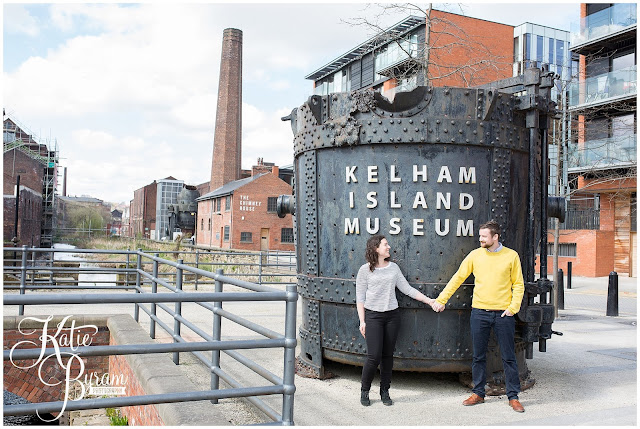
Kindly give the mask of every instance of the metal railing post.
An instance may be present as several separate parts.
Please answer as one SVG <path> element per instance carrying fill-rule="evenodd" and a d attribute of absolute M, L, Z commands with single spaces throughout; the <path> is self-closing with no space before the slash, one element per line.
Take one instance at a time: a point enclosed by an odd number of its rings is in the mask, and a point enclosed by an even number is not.
<path fill-rule="evenodd" d="M 211 390 L 219 390 L 219 375 L 215 373 L 215 370 L 220 368 L 220 350 L 212 350 L 212 357 L 211 380 Z M 222 309 L 222 301 L 214 301 L 213 306 L 214 306 L 213 319 L 213 329 L 212 336 L 213 341 L 220 341 L 221 337 L 221 316 L 215 311 L 218 309 Z M 215 292 L 220 294 L 223 290 L 223 283 L 217 279 L 215 281 Z M 223 275 L 223 269 L 217 269 L 215 274 Z M 218 399 L 212 399 L 211 404 L 218 404 Z"/>
<path fill-rule="evenodd" d="M 143 249 L 139 248 L 137 253 L 136 274 L 136 293 L 140 293 L 141 283 L 141 277 L 140 272 L 142 265 L 142 257 L 140 253 Z M 139 323 L 139 304 L 135 302 L 134 313 L 134 320 Z"/>
<path fill-rule="evenodd" d="M 130 250 L 131 249 L 127 248 L 126 261 L 126 267 L 127 271 L 125 274 L 124 283 L 126 288 L 129 284 L 129 276 L 130 274 L 128 270 L 129 270 L 130 266 Z"/>
<path fill-rule="evenodd" d="M 259 268 L 258 284 L 262 284 L 262 277 L 263 257 L 263 253 L 264 252 L 260 251 Z"/>
<path fill-rule="evenodd" d="M 571 289 L 572 279 L 572 262 L 570 261 L 568 261 L 567 272 L 567 289 Z"/>
<path fill-rule="evenodd" d="M 158 261 L 154 259 L 153 264 L 153 268 L 152 277 L 153 277 L 151 285 L 152 287 L 151 293 L 156 295 L 157 291 L 158 267 Z M 156 323 L 153 316 L 156 316 L 156 309 L 157 305 L 153 302 L 151 305 L 151 314 L 152 316 L 150 322 L 150 337 L 155 340 Z M 155 253 L 154 255 L 157 259 L 159 257 L 159 253 Z"/>
<path fill-rule="evenodd" d="M 565 309 L 564 302 L 564 276 L 563 271 L 562 269 L 558 269 L 557 276 L 557 289 L 558 287 L 557 296 L 557 300 L 558 308 L 559 310 L 563 310 Z"/>
<path fill-rule="evenodd" d="M 26 291 L 26 276 L 27 254 L 27 246 L 22 246 L 21 270 L 20 289 L 20 295 L 24 295 Z M 24 305 L 19 305 L 19 314 L 20 316 L 24 315 Z"/>
<path fill-rule="evenodd" d="M 32 255 L 31 260 L 31 266 L 34 267 L 35 267 L 36 256 L 36 252 L 35 250 L 30 254 Z M 33 268 L 31 274 L 31 284 L 34 285 L 35 283 L 35 275 L 36 271 L 35 268 Z"/>
<path fill-rule="evenodd" d="M 293 425 L 293 411 L 295 387 L 295 359 L 296 337 L 296 321 L 297 301 L 298 297 L 296 285 L 287 285 L 287 291 L 288 299 L 286 303 L 285 324 L 285 335 L 284 368 L 283 379 L 284 387 L 282 417 L 282 421 L 283 425 Z"/>
<path fill-rule="evenodd" d="M 198 269 L 199 267 L 199 253 L 198 249 L 196 249 L 195 262 L 195 268 Z M 199 274 L 195 273 L 195 279 L 194 283 L 196 292 L 198 289 L 198 275 Z"/>
<path fill-rule="evenodd" d="M 182 268 L 176 268 L 176 287 L 177 291 L 182 291 L 183 285 L 183 272 Z M 179 321 L 177 317 L 174 317 L 174 338 L 173 342 L 176 343 L 178 342 L 177 337 L 180 337 L 181 333 L 181 326 Z M 182 302 L 175 302 L 175 312 L 177 316 L 182 316 L 181 309 Z M 179 352 L 173 352 L 173 358 L 174 364 L 179 365 Z M 183 264 L 183 260 L 180 259 L 176 262 L 179 264 Z"/>
<path fill-rule="evenodd" d="M 609 275 L 608 289 L 607 298 L 607 307 L 606 316 L 619 316 L 618 307 L 618 276 L 617 272 L 613 271 Z"/>

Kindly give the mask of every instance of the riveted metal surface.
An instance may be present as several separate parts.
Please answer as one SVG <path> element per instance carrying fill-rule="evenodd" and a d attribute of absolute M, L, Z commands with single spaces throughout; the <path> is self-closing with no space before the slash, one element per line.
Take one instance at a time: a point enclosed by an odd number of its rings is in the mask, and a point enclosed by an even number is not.
<path fill-rule="evenodd" d="M 495 88 L 419 88 L 409 93 L 397 93 L 393 103 L 371 90 L 312 97 L 296 111 L 294 146 L 296 174 L 296 217 L 299 235 L 296 249 L 299 263 L 298 288 L 303 304 L 303 323 L 300 330 L 302 349 L 300 359 L 311 366 L 322 366 L 322 358 L 362 365 L 367 346 L 358 329 L 355 279 L 359 268 L 365 263 L 364 252 L 367 239 L 376 232 L 385 235 L 391 245 L 391 257 L 399 266 L 411 286 L 431 297 L 436 297 L 456 271 L 466 255 L 478 246 L 477 226 L 490 219 L 496 219 L 503 227 L 502 243 L 520 253 L 524 270 L 536 257 L 525 235 L 523 221 L 539 214 L 527 211 L 528 191 L 539 188 L 540 143 L 537 139 L 530 154 L 530 130 L 526 128 L 530 115 L 553 105 L 538 100 L 501 92 Z M 439 313 L 397 291 L 402 324 L 394 356 L 394 368 L 421 371 L 470 371 L 471 341 L 468 327 L 473 293 L 473 276 L 469 277 L 448 302 L 444 313 Z M 527 293 L 523 309 L 531 302 L 525 321 L 519 319 L 518 341 L 535 341 L 545 315 L 533 305 L 533 288 Z M 536 172 L 529 172 L 529 158 L 535 157 Z"/>
<path fill-rule="evenodd" d="M 355 280 L 347 280 L 339 278 L 319 277 L 310 277 L 302 275 L 298 277 L 298 291 L 301 296 L 309 298 L 311 302 L 321 301 L 335 303 L 356 304 Z M 473 285 L 469 284 L 463 284 L 450 299 L 446 306 L 447 309 L 456 310 L 468 310 L 473 291 Z M 436 296 L 444 289 L 445 283 L 435 284 L 428 284 L 423 282 L 411 281 L 411 285 L 418 290 L 428 296 Z M 425 304 L 410 298 L 402 294 L 398 294 L 397 299 L 400 308 L 427 308 Z M 306 329 L 311 331 L 311 325 L 306 325 L 306 317 L 315 318 L 312 313 L 308 316 L 303 317 L 303 325 Z M 303 308 L 303 315 L 306 315 L 307 307 Z M 316 306 L 312 310 L 317 311 Z"/>
<path fill-rule="evenodd" d="M 296 171 L 300 173 L 301 177 L 296 180 L 297 194 L 302 196 L 296 200 L 296 212 L 300 214 L 295 217 L 300 229 L 300 244 L 299 249 L 305 249 L 303 256 L 298 254 L 301 272 L 312 275 L 317 275 L 318 271 L 317 225 L 318 213 L 317 215 L 316 160 L 316 151 L 309 151 L 303 153 L 296 161 Z"/>

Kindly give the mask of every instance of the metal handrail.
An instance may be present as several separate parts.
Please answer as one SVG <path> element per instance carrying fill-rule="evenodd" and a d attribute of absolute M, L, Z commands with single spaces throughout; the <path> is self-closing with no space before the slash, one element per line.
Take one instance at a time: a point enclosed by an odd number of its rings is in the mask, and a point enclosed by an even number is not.
<path fill-rule="evenodd" d="M 110 303 L 131 303 L 135 305 L 134 318 L 139 323 L 139 308 L 151 318 L 150 336 L 155 339 L 155 326 L 160 327 L 172 337 L 173 343 L 78 347 L 73 349 L 59 348 L 58 353 L 72 352 L 80 357 L 160 353 L 173 352 L 174 362 L 179 365 L 179 352 L 190 352 L 207 366 L 211 373 L 211 389 L 207 391 L 72 401 L 66 404 L 65 410 L 73 410 L 153 404 L 208 399 L 215 404 L 220 398 L 243 397 L 278 424 L 293 425 L 293 405 L 295 364 L 297 291 L 295 285 L 287 285 L 286 291 L 224 275 L 220 269 L 215 273 L 182 263 L 160 258 L 159 251 L 154 255 L 138 250 L 113 250 L 24 248 L 3 248 L 5 252 L 21 252 L 20 266 L 14 267 L 5 266 L 5 270 L 14 271 L 20 279 L 20 294 L 3 294 L 4 305 L 18 305 L 20 315 L 24 315 L 24 307 L 34 305 Z M 266 301 L 284 301 L 286 306 L 284 335 L 222 309 L 222 302 Z M 85 269 L 35 265 L 34 259 L 37 252 L 127 254 L 126 268 L 90 267 Z M 126 280 L 118 282 L 127 286 L 112 286 L 27 284 L 27 272 L 32 273 L 31 282 L 40 271 L 51 276 L 55 273 L 105 273 L 126 275 Z M 221 351 L 268 381 L 274 386 L 243 387 L 219 366 Z M 285 356 L 284 372 L 282 378 L 235 350 L 283 347 Z M 181 315 L 182 302 L 193 302 L 212 312 L 214 323 L 212 336 Z M 221 340 L 221 328 L 220 321 L 223 317 L 266 338 L 249 340 Z M 63 401 L 3 407 L 5 416 L 59 411 Z M 185 272 L 213 281 L 216 292 L 188 292 L 183 290 Z M 38 293 L 24 294 L 31 289 L 115 289 L 115 293 Z M 33 359 L 43 355 L 41 349 L 23 349 L 3 352 L 4 359 Z M 283 394 L 282 411 L 278 413 L 256 396 Z M 168 273 L 169 277 L 175 276 L 174 283 L 161 279 L 158 270 L 159 264 L 174 268 L 176 273 Z M 182 325 L 205 340 L 196 342 L 187 341 L 179 332 Z M 163 310 L 174 319 L 173 330 L 156 315 L 157 308 Z M 249 292 L 223 292 L 224 283 L 239 287 Z M 143 269 L 146 260 L 152 265 L 153 275 Z M 219 389 L 219 379 L 230 385 L 231 389 Z M 151 283 L 153 291 L 143 288 L 146 279 Z M 44 356 L 55 354 L 56 349 L 45 349 Z M 157 293 L 157 286 L 167 288 L 170 292 Z M 26 263 L 29 251 L 33 258 L 30 264 Z M 211 360 L 204 355 L 203 351 L 212 352 Z M 136 293 L 124 293 L 120 290 L 134 289 Z M 175 303 L 175 311 L 164 304 Z M 150 308 L 142 304 L 152 304 Z"/>

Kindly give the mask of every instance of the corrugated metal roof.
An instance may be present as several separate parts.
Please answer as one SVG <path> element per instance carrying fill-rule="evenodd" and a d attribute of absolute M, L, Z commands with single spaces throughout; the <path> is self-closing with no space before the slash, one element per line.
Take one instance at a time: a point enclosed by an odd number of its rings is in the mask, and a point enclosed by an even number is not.
<path fill-rule="evenodd" d="M 201 201 L 210 199 L 222 196 L 231 195 L 237 189 L 249 183 L 258 178 L 263 176 L 268 173 L 263 173 L 254 176 L 230 182 L 196 199 L 196 201 Z"/>

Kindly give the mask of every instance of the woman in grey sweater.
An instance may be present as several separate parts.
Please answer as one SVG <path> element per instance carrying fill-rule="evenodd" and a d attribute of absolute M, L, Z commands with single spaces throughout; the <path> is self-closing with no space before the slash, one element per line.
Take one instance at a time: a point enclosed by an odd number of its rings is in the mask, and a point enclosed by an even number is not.
<path fill-rule="evenodd" d="M 390 247 L 385 237 L 380 235 L 374 235 L 367 242 L 365 254 L 367 263 L 360 268 L 356 280 L 356 303 L 358 315 L 360 322 L 360 331 L 367 343 L 367 358 L 363 367 L 361 386 L 361 405 L 370 406 L 369 392 L 376 370 L 379 364 L 381 373 L 380 390 L 381 399 L 384 405 L 393 405 L 389 392 L 393 363 L 393 353 L 400 325 L 400 316 L 395 291 L 396 287 L 403 293 L 430 306 L 434 300 L 427 297 L 409 285 L 396 263 L 390 261 Z"/>

